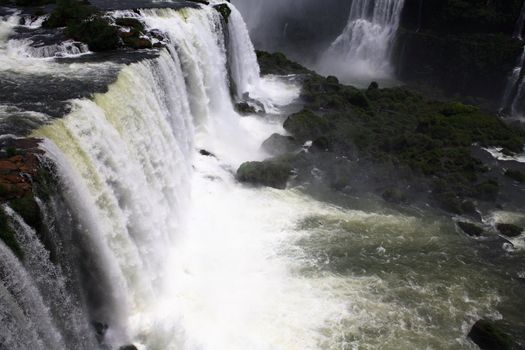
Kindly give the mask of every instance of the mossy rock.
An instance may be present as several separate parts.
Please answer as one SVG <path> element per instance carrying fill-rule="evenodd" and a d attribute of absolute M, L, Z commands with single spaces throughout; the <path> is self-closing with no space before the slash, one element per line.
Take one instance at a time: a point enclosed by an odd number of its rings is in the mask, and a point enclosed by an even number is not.
<path fill-rule="evenodd" d="M 83 1 L 73 0 L 57 0 L 55 9 L 51 13 L 49 17 L 43 22 L 43 27 L 48 28 L 52 28 L 65 27 L 71 25 L 77 25 L 85 20 L 98 13 L 98 11 L 92 6 Z"/>
<path fill-rule="evenodd" d="M 513 224 L 499 223 L 496 226 L 497 230 L 502 234 L 508 237 L 516 237 L 522 234 L 523 232 L 523 228 Z"/>
<path fill-rule="evenodd" d="M 404 192 L 397 188 L 389 188 L 382 193 L 382 198 L 387 202 L 396 204 L 400 204 L 406 202 L 408 198 Z"/>
<path fill-rule="evenodd" d="M 263 51 L 256 51 L 258 62 L 260 66 L 262 75 L 274 74 L 278 75 L 301 74 L 314 74 L 314 73 L 301 65 L 295 62 L 290 60 L 283 54 L 278 52 L 276 53 L 270 53 Z"/>
<path fill-rule="evenodd" d="M 478 225 L 467 222 L 457 222 L 458 227 L 469 236 L 477 237 L 481 236 L 484 232 L 484 229 Z"/>
<path fill-rule="evenodd" d="M 113 50 L 117 48 L 120 42 L 118 30 L 115 26 L 111 25 L 107 19 L 99 16 L 96 16 L 88 20 L 73 24 L 69 24 L 66 30 L 67 35 L 76 40 L 86 43 L 91 51 L 97 52 L 100 51 Z"/>
<path fill-rule="evenodd" d="M 214 6 L 214 9 L 219 12 L 224 19 L 227 24 L 229 22 L 229 18 L 231 14 L 232 11 L 228 4 L 220 4 Z"/>
<path fill-rule="evenodd" d="M 237 179 L 241 182 L 271 187 L 279 189 L 285 189 L 287 182 L 291 175 L 292 171 L 292 167 L 285 162 L 272 160 L 267 160 L 260 162 L 247 162 L 242 164 L 237 171 Z"/>
<path fill-rule="evenodd" d="M 467 336 L 483 350 L 511 350 L 514 348 L 514 344 L 510 336 L 504 333 L 495 323 L 485 320 L 478 320 L 474 325 Z"/>
<path fill-rule="evenodd" d="M 286 136 L 274 133 L 268 139 L 263 142 L 262 147 L 264 150 L 274 155 L 278 155 L 295 151 L 299 148 L 294 138 L 290 136 Z"/>
<path fill-rule="evenodd" d="M 18 242 L 17 242 L 15 234 L 9 225 L 8 218 L 6 214 L 2 208 L 0 208 L 0 238 L 12 252 L 16 255 L 21 258 L 23 257 L 23 252 Z"/>
<path fill-rule="evenodd" d="M 324 135 L 329 129 L 328 122 L 324 118 L 317 115 L 309 110 L 305 109 L 288 117 L 284 123 L 283 126 L 287 131 L 295 137 L 295 139 L 302 143 L 309 140 L 312 141 Z"/>

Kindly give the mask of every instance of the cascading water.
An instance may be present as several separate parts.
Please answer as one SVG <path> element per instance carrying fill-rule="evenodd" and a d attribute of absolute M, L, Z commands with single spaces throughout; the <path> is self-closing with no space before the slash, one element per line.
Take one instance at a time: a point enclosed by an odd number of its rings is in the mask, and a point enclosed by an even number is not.
<path fill-rule="evenodd" d="M 45 200 L 36 199 L 44 214 L 45 230 L 57 247 L 50 249 L 12 208 L 4 207 L 9 223 L 28 258 L 18 258 L 0 241 L 0 349 L 116 349 L 131 342 L 141 350 L 200 349 L 347 349 L 360 348 L 403 349 L 420 348 L 475 349 L 465 336 L 473 321 L 490 314 L 500 299 L 498 290 L 509 286 L 469 261 L 478 261 L 476 253 L 464 248 L 470 244 L 437 219 L 424 220 L 404 214 L 351 210 L 314 200 L 297 189 L 279 190 L 243 186 L 236 182 L 234 173 L 241 162 L 268 157 L 259 145 L 274 132 L 283 133 L 281 109 L 299 96 L 299 87 L 272 77 L 259 78 L 257 63 L 242 20 L 234 8 L 228 25 L 212 6 L 180 9 L 155 9 L 113 12 L 114 17 L 134 17 L 166 35 L 167 43 L 157 56 L 119 67 L 119 74 L 106 92 L 71 100 L 71 112 L 33 131 L 32 135 L 43 139 L 41 146 L 56 172 L 57 194 Z M 7 66 L 25 74 L 36 74 L 34 65 L 57 72 L 94 72 L 88 63 L 68 64 L 26 58 L 23 66 Z M 273 115 L 240 117 L 234 110 L 229 83 L 230 75 L 237 89 L 235 98 L 259 98 Z"/>
<path fill-rule="evenodd" d="M 517 118 L 522 118 L 525 114 L 525 78 L 524 80 L 525 72 L 525 45 L 524 50 L 518 61 L 516 66 L 511 73 L 508 79 L 507 85 L 504 93 L 501 111 L 502 114 Z M 514 37 L 523 41 L 523 32 L 525 24 L 525 4 L 524 4 L 514 32 Z"/>
<path fill-rule="evenodd" d="M 392 44 L 399 25 L 400 18 L 405 0 L 353 0 L 348 22 L 345 28 L 323 56 L 318 65 L 325 74 L 334 74 L 347 81 L 367 82 L 371 79 L 391 79 L 393 72 L 390 61 L 390 56 Z"/>

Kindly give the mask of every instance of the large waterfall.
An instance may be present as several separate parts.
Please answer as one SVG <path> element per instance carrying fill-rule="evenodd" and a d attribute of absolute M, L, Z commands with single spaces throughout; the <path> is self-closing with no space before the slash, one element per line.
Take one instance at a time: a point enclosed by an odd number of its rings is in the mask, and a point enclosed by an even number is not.
<path fill-rule="evenodd" d="M 348 21 L 342 33 L 338 36 L 324 55 L 319 64 L 321 70 L 328 74 L 335 74 L 346 80 L 359 82 L 374 79 L 387 79 L 392 77 L 393 71 L 390 61 L 390 54 L 394 38 L 399 25 L 400 18 L 405 0 L 353 0 Z"/>
<path fill-rule="evenodd" d="M 20 22 L 16 12 L 0 21 L 0 78 L 15 85 L 46 82 L 40 98 L 56 103 L 53 75 L 66 89 L 81 81 L 111 82 L 106 89 L 94 89 L 94 94 L 68 96 L 67 107 L 37 112 L 13 97 L 13 102 L 0 100 L 0 122 L 4 122 L 7 110 L 32 119 L 30 135 L 41 140 L 39 158 L 48 169 L 57 188 L 34 199 L 42 215 L 42 230 L 33 228 L 14 207 L 4 204 L 1 208 L 21 250 L 19 256 L 0 240 L 0 350 L 51 349 L 114 350 L 131 343 L 139 350 L 350 349 L 475 349 L 475 345 L 464 336 L 479 317 L 501 316 L 492 310 L 501 302 L 500 291 L 512 285 L 481 263 L 477 250 L 466 249 L 472 244 L 441 218 L 380 209 L 372 205 L 344 207 L 312 198 L 299 187 L 280 190 L 242 185 L 235 180 L 235 171 L 242 162 L 270 157 L 260 146 L 273 133 L 285 134 L 282 123 L 301 88 L 291 77 L 260 76 L 255 53 L 242 17 L 234 7 L 227 23 L 213 6 L 197 5 L 178 9 L 160 8 L 109 12 L 113 18 L 132 17 L 166 36 L 165 47 L 123 60 L 120 53 L 105 61 L 73 43 L 78 51 L 56 46 L 36 51 L 18 38 L 9 39 Z M 386 67 L 378 53 L 387 61 L 389 41 L 395 29 L 402 1 L 355 1 L 346 35 L 364 48 L 354 54 L 375 73 Z M 258 100 L 267 113 L 240 117 L 233 105 L 240 100 Z M 67 110 L 64 116 L 50 115 L 57 110 Z M 358 40 L 354 33 L 371 35 Z"/>

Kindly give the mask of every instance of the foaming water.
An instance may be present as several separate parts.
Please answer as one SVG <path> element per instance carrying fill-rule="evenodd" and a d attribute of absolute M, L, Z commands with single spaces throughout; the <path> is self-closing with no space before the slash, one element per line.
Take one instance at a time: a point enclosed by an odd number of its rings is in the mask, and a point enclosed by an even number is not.
<path fill-rule="evenodd" d="M 376 1 L 364 0 L 353 1 L 347 25 L 341 34 L 335 40 L 319 62 L 318 66 L 323 73 L 337 75 L 341 80 L 352 82 L 360 82 L 373 80 L 390 80 L 393 76 L 393 70 L 390 60 L 390 54 L 393 41 L 398 28 L 402 9 L 404 4 L 404 0 L 380 0 Z"/>
<path fill-rule="evenodd" d="M 33 255 L 25 267 L 0 241 L 0 269 L 2 273 L 0 316 L 12 317 L 1 333 L 14 348 L 61 349 L 69 346 L 88 321 L 108 325 L 100 344 L 89 343 L 96 337 L 90 329 L 85 343 L 77 342 L 76 349 L 116 348 L 132 342 L 141 350 L 206 349 L 475 349 L 465 336 L 473 323 L 481 317 L 501 318 L 495 307 L 505 299 L 500 295 L 516 286 L 482 263 L 468 238 L 458 235 L 451 224 L 434 217 L 425 220 L 401 213 L 363 212 L 316 201 L 296 188 L 282 191 L 241 185 L 235 179 L 236 168 L 244 161 L 267 158 L 260 144 L 274 132 L 284 133 L 279 113 L 299 96 L 300 88 L 277 77 L 257 78 L 258 67 L 249 61 L 253 47 L 245 35 L 226 37 L 225 32 L 244 25 L 239 19 L 231 22 L 228 28 L 217 10 L 204 6 L 179 10 L 167 9 L 113 12 L 114 16 L 139 17 L 150 28 L 165 32 L 170 42 L 156 58 L 124 66 L 106 93 L 95 94 L 91 99 L 71 99 L 71 113 L 36 130 L 32 135 L 45 139 L 42 147 L 55 166 L 62 198 L 71 212 L 67 226 L 76 228 L 71 241 L 79 241 L 82 252 L 73 259 L 87 264 L 87 270 L 80 274 L 91 296 L 82 315 L 67 307 L 67 294 L 63 305 L 75 325 L 67 333 L 57 315 L 49 312 L 51 303 L 40 289 L 45 285 L 57 295 L 63 293 L 62 273 L 46 259 L 44 248 L 32 239 L 34 232 L 13 212 L 6 209 L 19 238 Z M 276 115 L 240 117 L 233 109 L 228 64 L 236 64 L 236 92 L 264 101 Z M 47 216 L 55 216 L 62 210 L 54 209 Z M 211 156 L 199 154 L 205 148 Z"/>

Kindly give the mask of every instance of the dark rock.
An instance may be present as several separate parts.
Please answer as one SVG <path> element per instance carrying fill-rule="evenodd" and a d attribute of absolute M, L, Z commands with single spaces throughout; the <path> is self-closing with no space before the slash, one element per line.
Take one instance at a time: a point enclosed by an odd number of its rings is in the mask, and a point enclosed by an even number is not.
<path fill-rule="evenodd" d="M 382 198 L 386 201 L 392 203 L 398 204 L 403 203 L 407 201 L 407 197 L 400 189 L 396 188 L 392 188 L 385 190 L 382 195 Z"/>
<path fill-rule="evenodd" d="M 101 337 L 103 337 L 106 333 L 109 327 L 106 323 L 101 322 L 97 321 L 91 322 L 96 334 Z"/>
<path fill-rule="evenodd" d="M 271 154 L 276 155 L 280 155 L 286 153 L 292 152 L 298 149 L 298 146 L 294 138 L 290 136 L 286 136 L 274 133 L 266 140 L 262 143 L 262 148 Z"/>
<path fill-rule="evenodd" d="M 257 112 L 256 108 L 248 103 L 246 102 L 242 102 L 235 104 L 235 106 L 234 107 L 236 111 L 242 115 L 256 114 Z"/>
<path fill-rule="evenodd" d="M 97 52 L 117 49 L 120 43 L 118 27 L 111 25 L 107 19 L 99 16 L 95 16 L 87 20 L 82 21 L 79 23 L 70 23 L 65 31 L 67 35 L 76 40 L 86 43 L 91 51 Z"/>
<path fill-rule="evenodd" d="M 132 48 L 137 50 L 140 49 L 150 49 L 153 47 L 152 43 L 149 39 L 142 37 L 137 37 L 131 36 L 133 37 L 124 38 L 123 41 L 125 45 Z"/>
<path fill-rule="evenodd" d="M 468 335 L 469 338 L 475 343 L 483 350 L 509 350 L 513 349 L 513 341 L 509 336 L 499 329 L 497 325 L 492 322 L 485 320 L 478 320 L 474 325 Z"/>
<path fill-rule="evenodd" d="M 503 223 L 498 223 L 496 226 L 497 230 L 503 235 L 509 237 L 516 237 L 522 234 L 524 229 L 516 225 Z"/>
<path fill-rule="evenodd" d="M 367 91 L 371 91 L 379 89 L 379 84 L 377 82 L 373 81 L 374 82 L 371 82 L 367 89 Z"/>
<path fill-rule="evenodd" d="M 227 24 L 229 20 L 229 16 L 231 15 L 231 10 L 228 4 L 220 4 L 214 6 L 214 9 L 218 11 L 224 19 Z"/>
<path fill-rule="evenodd" d="M 124 17 L 122 18 L 118 18 L 115 20 L 115 24 L 119 26 L 128 27 L 138 32 L 143 32 L 144 30 L 144 24 L 139 20 L 135 18 L 132 18 Z"/>
<path fill-rule="evenodd" d="M 505 176 L 506 176 L 516 181 L 521 183 L 525 183 L 525 174 L 518 170 L 510 170 L 510 169 L 505 171 Z"/>
<path fill-rule="evenodd" d="M 283 162 L 274 160 L 268 160 L 260 162 L 247 162 L 242 164 L 237 171 L 237 179 L 241 182 L 271 187 L 279 189 L 285 189 L 288 180 L 292 172 L 291 166 Z"/>
<path fill-rule="evenodd" d="M 216 156 L 212 153 L 206 150 L 202 149 L 199 152 L 201 155 L 210 157 L 214 157 Z"/>
<path fill-rule="evenodd" d="M 477 237 L 481 236 L 484 232 L 483 228 L 475 224 L 470 223 L 466 222 L 457 222 L 458 227 L 469 236 Z"/>
<path fill-rule="evenodd" d="M 124 345 L 119 348 L 119 350 L 138 350 L 138 348 L 136 346 L 132 345 Z"/>

